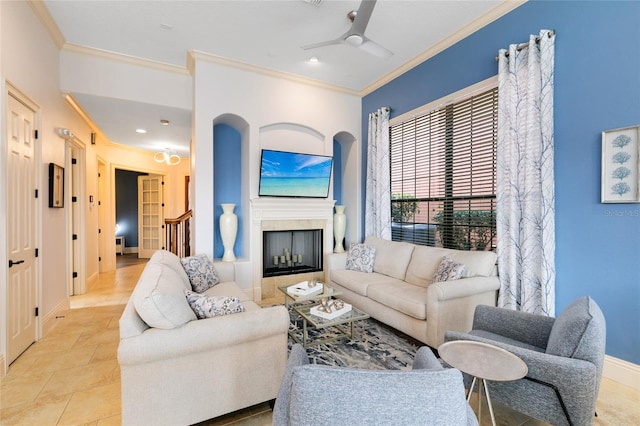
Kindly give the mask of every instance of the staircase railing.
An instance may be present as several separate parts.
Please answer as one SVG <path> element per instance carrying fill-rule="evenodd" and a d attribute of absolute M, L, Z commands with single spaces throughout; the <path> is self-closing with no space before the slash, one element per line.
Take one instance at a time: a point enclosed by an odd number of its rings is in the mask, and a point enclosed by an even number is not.
<path fill-rule="evenodd" d="M 189 210 L 177 218 L 171 219 L 165 219 L 165 228 L 167 249 L 180 257 L 186 257 L 191 255 L 190 236 L 190 220 L 192 216 L 192 210 Z"/>

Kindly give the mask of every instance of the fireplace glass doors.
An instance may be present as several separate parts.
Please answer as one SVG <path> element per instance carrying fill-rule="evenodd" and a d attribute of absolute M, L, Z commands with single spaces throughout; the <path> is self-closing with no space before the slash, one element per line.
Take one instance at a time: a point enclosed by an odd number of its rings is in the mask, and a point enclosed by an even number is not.
<path fill-rule="evenodd" d="M 263 277 L 270 277 L 320 271 L 323 271 L 323 229 L 318 229 L 305 230 L 263 231 Z"/>

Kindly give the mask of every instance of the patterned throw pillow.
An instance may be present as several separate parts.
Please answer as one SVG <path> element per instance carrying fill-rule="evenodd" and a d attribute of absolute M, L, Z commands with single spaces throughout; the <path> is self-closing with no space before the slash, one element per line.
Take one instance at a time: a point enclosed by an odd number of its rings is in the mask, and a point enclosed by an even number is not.
<path fill-rule="evenodd" d="M 182 258 L 181 262 L 191 284 L 193 291 L 201 293 L 219 283 L 219 280 L 213 264 L 206 254 L 198 254 L 200 255 Z"/>
<path fill-rule="evenodd" d="M 356 271 L 369 273 L 373 272 L 373 268 L 375 259 L 375 254 L 376 250 L 375 246 L 368 246 L 370 245 L 351 243 L 347 256 L 346 269 Z"/>
<path fill-rule="evenodd" d="M 436 273 L 433 278 L 433 282 L 438 282 L 455 280 L 459 279 L 463 275 L 465 268 L 463 264 L 455 262 L 450 257 L 444 256 L 438 268 Z"/>
<path fill-rule="evenodd" d="M 200 294 L 187 290 L 184 291 L 190 306 L 195 313 L 198 319 L 212 318 L 212 317 L 232 314 L 244 312 L 245 308 L 238 297 L 217 296 L 213 297 Z"/>

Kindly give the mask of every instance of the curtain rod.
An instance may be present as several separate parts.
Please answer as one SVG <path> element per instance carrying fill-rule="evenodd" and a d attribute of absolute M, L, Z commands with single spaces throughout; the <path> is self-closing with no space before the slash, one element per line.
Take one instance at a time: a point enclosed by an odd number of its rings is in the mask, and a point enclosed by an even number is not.
<path fill-rule="evenodd" d="M 529 46 L 529 42 L 525 42 L 527 43 L 522 43 L 517 46 L 515 50 L 520 51 Z M 546 33 L 549 38 L 553 36 L 555 34 L 555 30 L 550 30 Z M 535 43 L 539 43 L 540 39 L 539 35 L 535 39 Z M 510 56 L 508 50 L 505 54 L 506 57 Z M 499 60 L 499 56 L 496 56 L 495 59 L 497 61 Z"/>

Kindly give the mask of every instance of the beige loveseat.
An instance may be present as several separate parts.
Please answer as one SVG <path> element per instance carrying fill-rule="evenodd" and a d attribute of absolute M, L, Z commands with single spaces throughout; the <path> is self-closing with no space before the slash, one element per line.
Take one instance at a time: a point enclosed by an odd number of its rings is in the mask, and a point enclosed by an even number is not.
<path fill-rule="evenodd" d="M 367 237 L 363 243 L 368 246 L 375 246 L 373 272 L 369 273 L 346 269 L 348 253 L 328 255 L 327 276 L 328 284 L 342 292 L 341 298 L 379 320 L 434 348 L 444 342 L 445 330 L 468 332 L 472 326 L 474 310 L 477 305 L 488 305 L 495 306 L 499 284 L 495 266 L 496 254 L 492 252 L 463 251 L 417 245 L 405 242 L 394 242 L 374 237 Z M 464 265 L 465 271 L 461 278 L 453 281 L 431 282 L 444 256 Z"/>
<path fill-rule="evenodd" d="M 191 290 L 191 285 L 178 257 L 167 251 L 158 251 L 153 255 L 141 276 L 120 320 L 120 340 L 118 355 L 121 373 L 122 399 L 122 425 L 188 425 L 209 419 L 275 398 L 285 369 L 287 358 L 287 335 L 289 316 L 284 306 L 261 308 L 248 297 L 234 281 L 234 263 L 214 263 L 220 283 L 204 292 L 210 296 L 238 296 L 246 310 L 241 313 L 197 320 L 186 299 L 184 290 Z"/>

